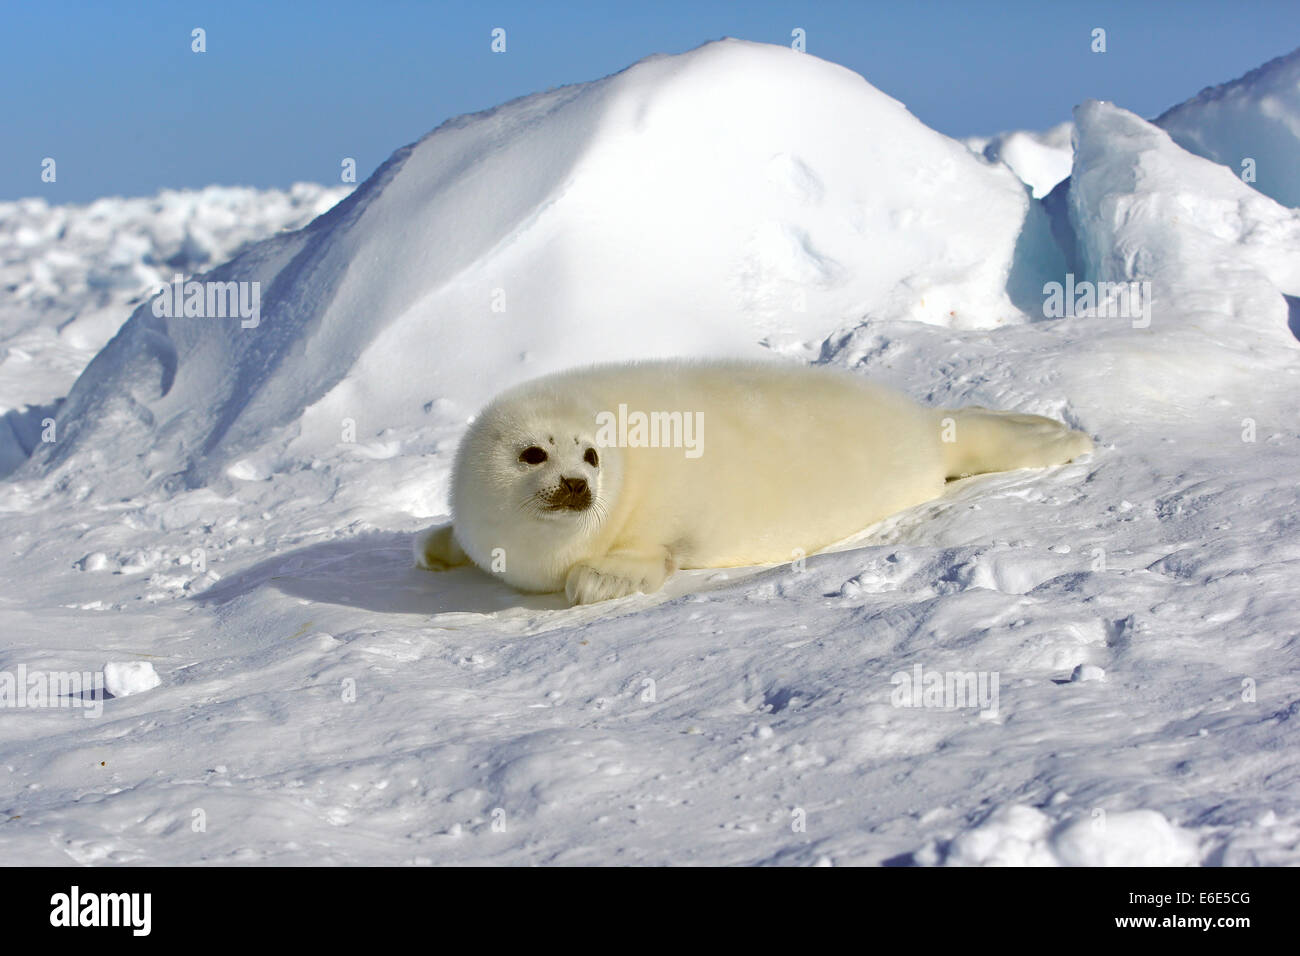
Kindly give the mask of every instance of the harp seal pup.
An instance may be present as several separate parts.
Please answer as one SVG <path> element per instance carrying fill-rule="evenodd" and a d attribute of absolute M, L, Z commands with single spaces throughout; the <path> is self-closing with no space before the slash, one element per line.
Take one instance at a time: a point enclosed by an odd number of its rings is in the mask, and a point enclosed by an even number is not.
<path fill-rule="evenodd" d="M 1050 418 L 972 407 L 946 409 L 923 406 L 902 394 L 843 371 L 774 362 L 665 360 L 578 368 L 529 381 L 500 394 L 476 418 L 458 446 L 452 477 L 452 524 L 425 531 L 415 539 L 415 562 L 432 571 L 472 563 L 526 592 L 564 591 L 573 605 L 656 591 L 676 569 L 731 567 L 790 561 L 843 540 L 891 514 L 940 496 L 947 480 L 979 473 L 1062 464 L 1093 449 L 1090 437 Z"/>

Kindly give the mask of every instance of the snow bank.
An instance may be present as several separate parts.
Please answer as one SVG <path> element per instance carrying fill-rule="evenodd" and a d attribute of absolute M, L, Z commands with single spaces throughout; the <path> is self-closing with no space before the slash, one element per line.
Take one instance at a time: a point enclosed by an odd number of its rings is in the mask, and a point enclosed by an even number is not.
<path fill-rule="evenodd" d="M 959 327 L 987 327 L 1026 320 L 1020 308 L 1057 264 L 1044 217 L 1009 170 L 982 163 L 960 144 L 929 129 L 855 73 L 786 48 L 727 40 L 679 56 L 650 58 L 612 77 L 525 98 L 448 124 L 398 152 L 349 198 L 301 232 L 268 240 L 208 274 L 207 280 L 259 283 L 261 316 L 255 328 L 216 318 L 158 318 L 146 303 L 87 370 L 60 415 L 61 439 L 37 454 L 35 474 L 78 459 L 79 469 L 111 463 L 117 492 L 158 476 L 183 472 L 187 485 L 202 483 L 241 460 L 238 476 L 263 475 L 335 448 L 343 421 L 354 420 L 371 434 L 463 419 L 494 392 L 518 380 L 584 362 L 677 354 L 741 354 L 818 342 L 835 324 L 867 314 Z M 109 437 L 149 456 L 108 463 L 100 452 Z"/>
<path fill-rule="evenodd" d="M 1053 232 L 1071 257 L 1051 279 L 1063 301 L 1068 288 L 1083 307 L 1069 320 L 1001 330 L 997 346 L 967 340 L 960 349 L 902 344 L 919 336 L 899 323 L 865 322 L 831 333 L 821 351 L 821 360 L 851 368 L 865 366 L 937 404 L 1000 404 L 1067 418 L 1086 413 L 1082 426 L 1103 434 L 1112 429 L 1163 427 L 1211 403 L 1225 404 L 1238 387 L 1241 368 L 1281 380 L 1294 374 L 1299 324 L 1293 311 L 1300 288 L 1300 215 L 1253 190 L 1220 165 L 1181 149 L 1160 128 L 1113 104 L 1089 100 L 1075 109 L 1073 174 L 1049 196 Z M 1039 315 L 1049 310 L 1047 284 L 1039 289 Z M 1117 292 L 1136 293 L 1127 303 Z M 944 356 L 936 365 L 934 349 Z"/>
<path fill-rule="evenodd" d="M 1300 49 L 1273 60 L 1228 83 L 1204 89 L 1197 96 L 1166 111 L 1154 121 L 1183 148 L 1228 167 L 1239 177 L 1249 170 L 1255 188 L 1290 208 L 1300 205 Z"/>

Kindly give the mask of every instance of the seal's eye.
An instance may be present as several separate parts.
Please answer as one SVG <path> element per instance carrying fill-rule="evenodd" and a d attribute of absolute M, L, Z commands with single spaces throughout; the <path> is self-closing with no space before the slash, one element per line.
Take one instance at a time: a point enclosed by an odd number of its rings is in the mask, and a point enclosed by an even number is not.
<path fill-rule="evenodd" d="M 530 446 L 523 451 L 519 457 L 519 461 L 532 465 L 540 464 L 546 461 L 548 457 L 547 453 L 541 448 L 537 446 Z"/>
<path fill-rule="evenodd" d="M 584 461 L 592 467 L 595 468 L 599 466 L 599 459 L 596 450 L 593 448 L 588 448 L 584 455 Z"/>

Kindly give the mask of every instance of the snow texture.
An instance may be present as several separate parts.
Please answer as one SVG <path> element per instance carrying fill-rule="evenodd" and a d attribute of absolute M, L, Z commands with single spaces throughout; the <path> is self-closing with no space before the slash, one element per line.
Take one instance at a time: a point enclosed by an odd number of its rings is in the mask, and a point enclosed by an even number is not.
<path fill-rule="evenodd" d="M 1034 198 L 1042 198 L 1070 174 L 1073 160 L 1073 123 L 1061 123 L 1044 132 L 1018 131 L 1005 132 L 992 137 L 973 137 L 962 140 L 967 146 L 991 162 L 1004 163 L 1031 189 Z"/>
<path fill-rule="evenodd" d="M 96 672 L 116 661 L 102 715 L 90 721 L 71 706 L 4 709 L 0 729 L 0 863 L 552 863 L 1189 865 L 1300 864 L 1300 616 L 1291 593 L 1300 568 L 1298 369 L 1300 213 L 1266 194 L 1267 155 L 1256 185 L 1180 144 L 1202 115 L 1208 143 L 1258 128 L 1186 109 L 1175 136 L 1114 104 L 1087 102 L 1075 110 L 1070 175 L 1039 200 L 1061 168 L 1057 138 L 1045 156 L 1012 137 L 988 159 L 931 130 L 851 71 L 783 48 L 727 40 L 452 121 L 395 155 L 367 182 L 307 226 L 245 246 L 221 191 L 161 198 L 159 226 L 123 201 L 52 210 L 27 200 L 0 210 L 8 282 L 30 290 L 3 303 L 3 382 L 13 471 L 0 488 L 4 537 L 1 672 Z M 411 534 L 444 516 L 455 444 L 482 399 L 529 376 L 587 361 L 663 355 L 758 355 L 844 367 L 939 405 L 979 404 L 1059 417 L 1095 436 L 1097 453 L 1062 468 L 979 477 L 792 566 L 678 573 L 661 593 L 571 609 L 557 596 L 521 596 L 473 568 L 433 575 L 410 566 Z M 184 251 L 186 276 L 261 283 L 261 320 L 157 316 L 146 300 L 82 370 L 77 349 L 99 343 L 180 250 L 181 220 L 204 252 Z M 1046 283 L 1150 283 L 1140 315 L 1048 315 Z M 53 218 L 120 252 L 121 293 L 93 278 L 113 257 L 68 246 Z M 252 196 L 267 232 L 330 194 Z M 68 344 L 53 317 L 99 311 L 95 334 Z M 1237 82 L 1241 104 L 1273 102 L 1268 69 Z"/>
<path fill-rule="evenodd" d="M 1300 48 L 1285 56 L 1277 58 L 1231 82 L 1208 88 L 1193 98 L 1165 112 L 1155 120 L 1183 148 L 1229 167 L 1235 174 L 1242 175 L 1249 164 L 1256 189 L 1290 208 L 1300 206 L 1300 67 Z"/>
<path fill-rule="evenodd" d="M 126 313 L 179 273 L 189 275 L 227 260 L 244 247 L 283 230 L 296 230 L 337 203 L 351 188 L 299 183 L 286 192 L 212 186 L 198 191 L 164 191 L 154 198 L 105 198 L 88 205 L 51 206 L 39 198 L 0 203 L 0 319 L 5 348 L 0 357 L 0 411 L 9 427 L 0 426 L 0 474 L 6 474 L 25 459 L 39 441 L 39 420 L 54 411 L 89 361 L 118 330 Z"/>

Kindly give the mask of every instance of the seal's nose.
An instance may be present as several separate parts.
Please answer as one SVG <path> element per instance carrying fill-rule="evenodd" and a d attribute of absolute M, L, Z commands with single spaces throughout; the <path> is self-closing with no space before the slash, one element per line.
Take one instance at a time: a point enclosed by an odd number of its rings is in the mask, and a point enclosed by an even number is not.
<path fill-rule="evenodd" d="M 588 489 L 587 481 L 582 477 L 572 478 L 565 477 L 560 480 L 561 487 L 570 494 L 576 496 L 586 493 Z"/>

